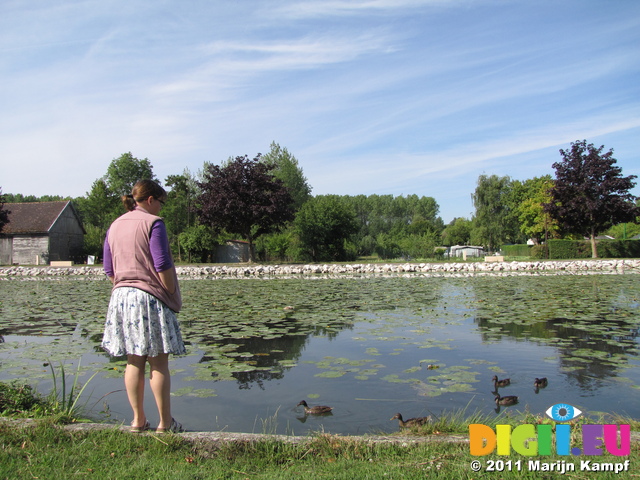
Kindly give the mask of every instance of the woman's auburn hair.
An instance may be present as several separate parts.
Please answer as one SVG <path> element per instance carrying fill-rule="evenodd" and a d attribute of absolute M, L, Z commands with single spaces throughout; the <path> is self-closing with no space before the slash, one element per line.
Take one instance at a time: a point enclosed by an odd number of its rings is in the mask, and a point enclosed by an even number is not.
<path fill-rule="evenodd" d="M 129 211 L 134 210 L 137 202 L 143 202 L 150 197 L 152 197 L 158 200 L 163 200 L 167 197 L 167 193 L 159 184 L 152 180 L 144 179 L 145 180 L 140 180 L 133 186 L 131 194 L 122 196 L 122 201 L 125 207 Z"/>

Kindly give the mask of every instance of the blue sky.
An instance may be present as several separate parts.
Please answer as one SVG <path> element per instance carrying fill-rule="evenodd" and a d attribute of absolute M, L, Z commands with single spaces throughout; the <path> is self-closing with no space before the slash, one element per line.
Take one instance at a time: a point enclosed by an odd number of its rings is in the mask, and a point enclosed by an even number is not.
<path fill-rule="evenodd" d="M 0 4 L 0 153 L 2 165 L 0 184 L 4 193 L 84 196 L 113 160 L 126 152 L 150 160 L 158 177 L 201 169 L 205 161 L 219 163 L 230 157 L 266 153 L 273 140 L 289 150 L 297 159 L 315 194 L 380 194 L 432 196 L 437 200 L 444 222 L 460 216 L 470 218 L 474 209 L 470 198 L 480 174 L 507 176 L 520 180 L 553 173 L 552 164 L 560 159 L 559 151 L 578 139 L 613 149 L 624 175 L 640 175 L 640 2 L 633 0 L 600 1 L 592 0 L 372 0 L 112 1 L 3 0 Z"/>

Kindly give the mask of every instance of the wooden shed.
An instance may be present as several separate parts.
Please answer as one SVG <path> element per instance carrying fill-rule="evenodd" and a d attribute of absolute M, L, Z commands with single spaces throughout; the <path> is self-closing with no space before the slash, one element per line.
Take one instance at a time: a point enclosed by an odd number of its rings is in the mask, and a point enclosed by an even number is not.
<path fill-rule="evenodd" d="M 228 240 L 225 245 L 218 245 L 215 251 L 215 263 L 245 263 L 250 260 L 249 249 L 249 243 L 241 240 Z"/>
<path fill-rule="evenodd" d="M 71 261 L 78 263 L 83 262 L 83 237 L 85 232 L 78 214 L 69 201 L 56 201 L 52 202 L 16 203 L 4 203 L 4 209 L 9 210 L 9 222 L 5 225 L 0 233 L 0 265 L 20 265 L 47 264 L 52 261 Z"/>

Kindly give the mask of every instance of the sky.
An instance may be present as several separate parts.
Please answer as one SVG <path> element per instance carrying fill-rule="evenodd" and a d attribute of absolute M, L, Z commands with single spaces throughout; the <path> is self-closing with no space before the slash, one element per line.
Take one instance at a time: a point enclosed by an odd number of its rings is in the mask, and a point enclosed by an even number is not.
<path fill-rule="evenodd" d="M 217 165 L 231 157 L 268 153 L 273 141 L 294 155 L 314 194 L 433 196 L 445 222 L 474 215 L 472 196 L 480 174 L 523 180 L 554 173 L 553 163 L 561 160 L 560 151 L 579 139 L 613 150 L 623 175 L 640 175 L 640 3 L 636 0 L 238 0 L 77 0 L 1 0 L 0 7 L 0 187 L 5 194 L 85 196 L 114 159 L 129 151 L 138 159 L 148 158 L 158 179 L 188 171 L 195 175 L 207 161 Z M 640 197 L 640 186 L 631 191 Z"/>

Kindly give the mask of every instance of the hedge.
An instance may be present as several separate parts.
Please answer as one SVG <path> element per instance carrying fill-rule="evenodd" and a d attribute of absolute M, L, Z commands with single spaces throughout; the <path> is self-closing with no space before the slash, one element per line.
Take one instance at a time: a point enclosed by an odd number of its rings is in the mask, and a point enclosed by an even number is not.
<path fill-rule="evenodd" d="M 552 239 L 547 241 L 548 251 L 548 259 L 565 259 L 588 258 L 592 258 L 591 245 L 589 241 L 579 240 L 562 240 Z"/>
<path fill-rule="evenodd" d="M 640 240 L 604 240 L 597 243 L 598 256 L 602 258 L 636 258 L 640 257 Z"/>
<path fill-rule="evenodd" d="M 592 258 L 591 244 L 589 240 L 548 240 L 548 259 L 557 259 Z M 597 240 L 597 252 L 599 258 L 636 258 L 640 257 L 640 240 Z"/>
<path fill-rule="evenodd" d="M 505 256 L 531 256 L 531 247 L 526 244 L 514 244 L 512 245 L 503 245 L 501 248 L 501 253 Z"/>

